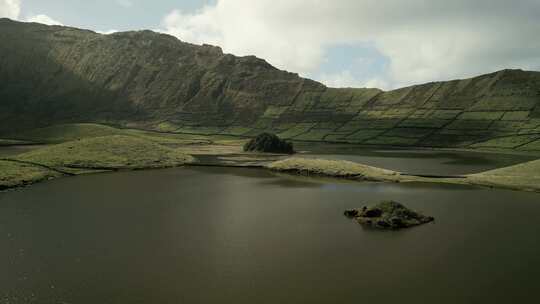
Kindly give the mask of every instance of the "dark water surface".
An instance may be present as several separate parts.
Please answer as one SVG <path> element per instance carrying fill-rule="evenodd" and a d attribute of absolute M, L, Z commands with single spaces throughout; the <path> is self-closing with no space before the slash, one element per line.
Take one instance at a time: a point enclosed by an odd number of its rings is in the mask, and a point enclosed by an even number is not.
<path fill-rule="evenodd" d="M 302 157 L 352 161 L 377 167 L 413 174 L 458 175 L 476 173 L 517 164 L 528 161 L 538 159 L 534 156 L 496 153 L 466 151 L 407 149 L 382 149 L 370 148 L 354 145 L 348 145 L 317 143 L 305 144 L 307 143 L 301 143 L 296 145 L 298 150 L 308 152 L 297 155 Z"/>
<path fill-rule="evenodd" d="M 115 173 L 66 178 L 33 186 L 22 191 L 0 193 L 0 303 L 319 303 L 485 303 L 536 302 L 540 273 L 540 194 L 468 187 L 363 183 L 345 183 L 278 176 L 260 169 L 180 168 L 164 170 Z M 435 223 L 403 231 L 387 232 L 367 230 L 342 215 L 342 210 L 384 199 L 394 199 L 436 218 Z"/>

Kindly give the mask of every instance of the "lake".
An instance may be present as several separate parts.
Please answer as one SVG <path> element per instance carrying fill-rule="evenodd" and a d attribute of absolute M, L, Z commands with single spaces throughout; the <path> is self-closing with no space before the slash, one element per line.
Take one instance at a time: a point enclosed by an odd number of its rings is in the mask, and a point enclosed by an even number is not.
<path fill-rule="evenodd" d="M 528 161 L 538 159 L 534 156 L 473 151 L 438 150 L 426 149 L 394 149 L 372 148 L 363 146 L 353 145 L 318 143 L 296 143 L 297 150 L 305 152 L 297 155 L 302 157 L 352 161 L 381 168 L 412 174 L 443 175 L 457 175 L 477 173 L 497 168 L 509 166 Z"/>
<path fill-rule="evenodd" d="M 260 169 L 222 168 L 201 167 L 91 175 L 61 179 L 35 185 L 22 191 L 0 192 L 0 303 L 334 303 L 374 301 L 378 303 L 507 303 L 516 299 L 534 302 L 540 275 L 540 194 L 468 187 L 416 184 L 357 183 L 276 175 Z M 343 210 L 377 202 L 385 199 L 394 199 L 436 218 L 435 223 L 401 231 L 369 231 L 342 215 Z"/>

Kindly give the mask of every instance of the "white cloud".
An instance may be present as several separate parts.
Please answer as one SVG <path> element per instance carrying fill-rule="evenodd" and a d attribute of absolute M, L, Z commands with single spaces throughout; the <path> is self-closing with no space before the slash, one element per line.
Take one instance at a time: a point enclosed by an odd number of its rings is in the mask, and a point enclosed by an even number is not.
<path fill-rule="evenodd" d="M 27 22 L 32 22 L 44 24 L 49 25 L 63 25 L 62 23 L 48 16 L 43 14 L 41 14 L 37 15 L 31 16 L 26 19 Z"/>
<path fill-rule="evenodd" d="M 133 6 L 135 4 L 130 0 L 116 0 L 115 2 L 119 5 L 125 7 L 125 8 L 129 8 Z"/>
<path fill-rule="evenodd" d="M 336 88 L 370 88 L 389 89 L 390 85 L 385 79 L 379 78 L 374 78 L 366 80 L 365 79 L 361 79 L 348 70 L 344 70 L 337 73 L 318 73 L 310 77 L 323 83 L 329 87 Z"/>
<path fill-rule="evenodd" d="M 14 20 L 18 19 L 20 13 L 20 9 L 21 5 L 20 0 L 0 0 L 0 18 L 7 18 L 14 19 Z"/>
<path fill-rule="evenodd" d="M 315 70 L 322 60 L 323 54 L 322 48 L 314 46 L 310 38 L 304 36 L 303 31 L 284 31 L 274 23 L 270 21 L 264 8 L 264 4 L 269 4 L 268 0 L 246 2 L 238 0 L 218 1 L 215 6 L 206 6 L 194 14 L 189 14 L 176 10 L 171 13 L 164 19 L 163 24 L 167 33 L 177 36 L 181 40 L 194 43 L 207 43 L 221 46 L 225 51 L 238 55 L 256 55 L 269 61 L 280 68 L 286 68 L 292 71 L 306 73 Z"/>
<path fill-rule="evenodd" d="M 63 25 L 62 23 L 48 16 L 43 14 L 33 15 L 23 20 L 21 20 L 20 16 L 21 8 L 21 4 L 22 4 L 20 0 L 0 0 L 0 17 L 6 17 L 11 19 L 29 22 L 35 22 L 50 25 Z"/>
<path fill-rule="evenodd" d="M 95 31 L 100 34 L 108 35 L 118 32 L 118 30 L 109 30 L 107 31 Z"/>
<path fill-rule="evenodd" d="M 225 51 L 239 55 L 253 54 L 266 59 L 277 67 L 307 75 L 315 75 L 325 56 L 325 51 L 328 47 L 345 43 L 369 43 L 375 46 L 380 54 L 388 58 L 389 62 L 385 72 L 369 82 L 383 84 L 393 87 L 428 81 L 465 77 L 507 68 L 540 69 L 540 41 L 537 37 L 540 30 L 540 0 L 523 0 L 516 2 L 504 0 L 432 0 L 428 1 L 422 0 L 290 0 L 286 1 L 268 0 L 217 0 L 215 5 L 206 6 L 195 13 L 171 12 L 163 21 L 164 31 L 174 35 L 185 41 L 220 45 Z M 344 71 L 335 75 L 320 75 L 326 83 L 340 86 L 359 83 L 352 75 L 359 74 Z"/>
<path fill-rule="evenodd" d="M 335 88 L 356 87 L 366 87 L 366 82 L 361 80 L 354 76 L 352 72 L 348 70 L 344 70 L 337 73 L 322 73 L 314 75 L 311 77 L 326 84 L 327 86 Z"/>

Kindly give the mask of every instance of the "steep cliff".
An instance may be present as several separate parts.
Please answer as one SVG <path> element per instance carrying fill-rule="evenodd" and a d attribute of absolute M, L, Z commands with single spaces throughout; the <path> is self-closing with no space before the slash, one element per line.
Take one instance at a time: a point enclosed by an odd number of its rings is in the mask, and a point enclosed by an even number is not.
<path fill-rule="evenodd" d="M 359 143 L 373 145 L 448 147 L 490 147 L 540 151 L 540 73 L 517 70 L 506 70 L 470 79 L 431 83 L 386 92 L 376 89 L 335 89 L 275 68 L 262 59 L 224 54 L 219 47 L 191 45 L 170 36 L 149 31 L 129 32 L 106 35 L 72 28 L 17 22 L 0 18 L 0 133 L 8 134 L 21 130 L 67 122 L 92 122 L 173 132 L 254 136 L 265 131 L 274 132 L 287 139 Z"/>

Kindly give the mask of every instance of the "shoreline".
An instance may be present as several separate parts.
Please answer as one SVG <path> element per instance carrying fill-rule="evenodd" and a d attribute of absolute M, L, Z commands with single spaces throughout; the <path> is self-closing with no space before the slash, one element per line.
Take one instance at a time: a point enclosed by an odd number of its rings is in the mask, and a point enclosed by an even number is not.
<path fill-rule="evenodd" d="M 322 178 L 337 181 L 390 183 L 415 183 L 461 185 L 494 189 L 540 193 L 540 184 L 536 188 L 524 184 L 505 182 L 504 176 L 498 178 L 494 175 L 488 175 L 484 172 L 475 174 L 453 176 L 432 174 L 426 175 L 417 175 L 398 172 L 346 161 L 298 158 L 292 157 L 279 160 L 274 159 L 280 155 L 242 154 L 243 159 L 231 161 L 228 157 L 232 155 L 203 155 L 207 157 L 213 157 L 215 162 L 201 161 L 198 157 L 192 162 L 179 165 L 158 167 L 144 167 L 130 168 L 124 167 L 110 168 L 85 167 L 67 168 L 81 170 L 77 173 L 66 172 L 43 165 L 6 158 L 0 160 L 6 162 L 20 163 L 33 166 L 40 167 L 53 173 L 33 180 L 23 180 L 10 186 L 0 185 L 0 193 L 11 191 L 21 190 L 32 185 L 65 177 L 78 176 L 90 174 L 109 173 L 128 171 L 139 171 L 178 168 L 201 167 L 234 168 L 246 168 L 266 170 L 279 174 L 302 177 Z M 250 156 L 254 159 L 246 161 Z M 269 159 L 261 160 L 261 156 Z"/>
<path fill-rule="evenodd" d="M 118 171 L 142 170 L 191 166 L 195 167 L 256 168 L 293 175 L 318 176 L 334 179 L 344 179 L 359 182 L 364 181 L 387 182 L 411 182 L 470 185 L 526 191 L 540 192 L 540 162 L 531 169 L 523 165 L 538 157 L 538 153 L 533 153 L 504 149 L 481 149 L 367 145 L 337 142 L 319 141 L 294 141 L 298 146 L 299 153 L 295 156 L 279 154 L 244 152 L 242 147 L 247 138 L 243 136 L 223 135 L 213 137 L 203 134 L 176 133 L 152 130 L 128 129 L 116 129 L 111 126 L 95 124 L 66 124 L 39 129 L 0 141 L 9 144 L 0 147 L 6 149 L 7 153 L 0 157 L 0 191 L 28 186 L 40 182 L 66 176 Z M 520 168 L 510 170 L 506 167 L 474 174 L 453 175 L 433 173 L 413 173 L 388 170 L 355 162 L 333 159 L 325 159 L 325 154 L 340 154 L 340 151 L 357 151 L 358 155 L 392 152 L 418 152 L 421 159 L 423 152 L 447 153 L 496 154 L 514 156 L 523 164 Z M 34 146 L 28 151 L 19 152 L 15 149 L 10 153 L 10 148 Z M 506 168 L 503 174 L 495 171 Z M 534 183 L 538 180 L 538 186 Z"/>
<path fill-rule="evenodd" d="M 505 171 L 514 167 L 521 166 L 527 166 L 527 163 L 473 174 L 451 176 L 447 175 L 416 175 L 378 168 L 347 161 L 340 161 L 316 159 L 309 159 L 292 158 L 272 163 L 267 169 L 277 172 L 301 176 L 319 176 L 327 178 L 340 179 L 360 182 L 364 181 L 381 182 L 446 184 L 476 186 L 488 188 L 540 193 L 540 177 L 535 176 L 517 175 L 501 175 L 496 173 L 499 171 Z"/>

